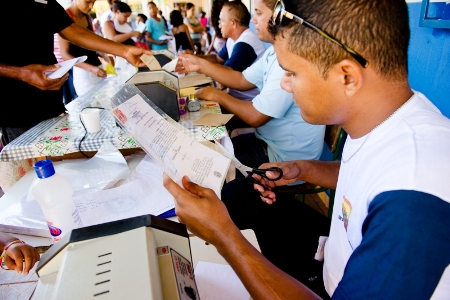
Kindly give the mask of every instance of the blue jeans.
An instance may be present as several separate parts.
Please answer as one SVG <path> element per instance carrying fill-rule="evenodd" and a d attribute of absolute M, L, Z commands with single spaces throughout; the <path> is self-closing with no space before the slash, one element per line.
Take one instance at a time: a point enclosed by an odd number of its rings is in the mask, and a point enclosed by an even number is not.
<path fill-rule="evenodd" d="M 2 132 L 2 135 L 1 140 L 3 144 L 3 146 L 5 146 L 21 135 L 25 132 L 35 126 L 33 124 L 33 126 L 17 128 L 7 127 L 0 127 L 0 132 Z"/>
<path fill-rule="evenodd" d="M 69 75 L 68 79 L 64 83 L 62 87 L 63 93 L 63 101 L 64 105 L 66 105 L 78 97 L 75 90 L 73 83 L 73 68 L 72 68 L 68 71 Z"/>
<path fill-rule="evenodd" d="M 263 141 L 257 138 L 254 133 L 249 133 L 236 136 L 231 139 L 233 144 L 235 156 L 241 163 L 247 166 L 255 168 L 259 167 L 261 164 L 269 162 L 267 151 L 267 144 Z M 240 177 L 241 173 L 237 171 L 235 176 Z"/>

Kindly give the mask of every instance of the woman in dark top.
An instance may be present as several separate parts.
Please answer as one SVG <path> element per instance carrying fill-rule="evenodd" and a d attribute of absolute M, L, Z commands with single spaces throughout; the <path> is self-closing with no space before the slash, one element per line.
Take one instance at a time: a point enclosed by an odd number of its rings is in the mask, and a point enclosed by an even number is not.
<path fill-rule="evenodd" d="M 113 10 L 114 14 L 112 19 L 103 25 L 103 34 L 105 38 L 112 40 L 116 42 L 128 45 L 134 46 L 135 42 L 133 38 L 137 41 L 141 37 L 141 33 L 133 30 L 131 26 L 127 23 L 127 19 L 131 16 L 131 9 L 125 2 L 119 2 L 113 5 Z"/>
<path fill-rule="evenodd" d="M 180 11 L 174 9 L 170 14 L 170 22 L 172 26 L 172 33 L 175 38 L 176 46 L 177 51 L 181 50 L 187 53 L 192 53 L 194 49 L 194 44 L 189 33 L 189 29 L 183 22 L 183 18 Z"/>
<path fill-rule="evenodd" d="M 58 39 L 59 41 L 61 57 L 65 60 L 69 60 L 78 57 L 86 55 L 87 57 L 85 62 L 77 64 L 73 69 L 73 85 L 78 96 L 83 95 L 99 82 L 101 79 L 106 77 L 106 72 L 100 68 L 101 63 L 96 52 L 94 51 L 83 48 L 69 42 L 59 36 Z M 95 2 L 96 1 L 77 0 L 73 0 L 71 6 L 66 11 L 75 23 L 88 29 L 93 31 L 92 23 L 89 14 Z"/>

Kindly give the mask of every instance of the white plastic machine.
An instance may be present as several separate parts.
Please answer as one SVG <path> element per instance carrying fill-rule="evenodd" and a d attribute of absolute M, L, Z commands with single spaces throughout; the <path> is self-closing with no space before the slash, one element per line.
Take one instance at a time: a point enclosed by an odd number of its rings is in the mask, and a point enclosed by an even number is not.
<path fill-rule="evenodd" d="M 150 215 L 146 215 L 99 225 L 82 228 L 74 230 L 53 246 L 42 256 L 36 271 L 39 277 L 39 281 L 33 299 L 93 299 L 97 300 L 106 299 L 164 299 L 157 254 L 157 248 L 167 246 L 174 249 L 192 265 L 192 261 L 188 234 L 184 225 Z M 194 298 L 190 295 L 180 295 L 180 299 L 198 299 L 198 294 Z M 173 288 L 178 289 L 176 284 Z"/>

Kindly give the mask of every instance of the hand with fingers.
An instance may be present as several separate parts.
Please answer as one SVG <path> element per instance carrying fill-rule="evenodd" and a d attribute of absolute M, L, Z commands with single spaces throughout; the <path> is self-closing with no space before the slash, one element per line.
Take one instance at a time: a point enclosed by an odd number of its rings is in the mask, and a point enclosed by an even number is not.
<path fill-rule="evenodd" d="M 211 189 L 204 188 L 190 181 L 186 175 L 182 179 L 182 184 L 184 189 L 172 180 L 168 175 L 164 174 L 163 181 L 164 186 L 175 199 L 175 210 L 179 220 L 187 226 L 188 230 L 202 239 L 214 245 L 220 241 L 222 235 L 230 234 L 233 231 L 239 231 L 232 221 L 224 204 Z"/>
<path fill-rule="evenodd" d="M 273 204 L 276 200 L 276 194 L 272 189 L 279 186 L 284 186 L 293 183 L 297 181 L 300 175 L 301 170 L 298 164 L 294 160 L 289 162 L 282 162 L 266 163 L 261 165 L 258 169 L 265 169 L 273 167 L 281 168 L 283 175 L 281 179 L 274 181 L 268 179 L 256 174 L 254 174 L 251 176 L 261 184 L 255 183 L 253 186 L 256 191 L 260 192 L 262 201 L 268 204 Z M 279 176 L 279 172 L 267 171 L 265 175 L 269 178 L 274 179 Z"/>
<path fill-rule="evenodd" d="M 123 56 L 126 60 L 134 66 L 139 67 L 145 67 L 145 63 L 139 58 L 144 54 L 152 55 L 154 54 L 152 51 L 144 49 L 144 48 L 133 46 L 125 46 L 126 50 Z"/>
<path fill-rule="evenodd" d="M 66 74 L 60 78 L 56 79 L 51 79 L 45 74 L 55 72 L 55 71 L 61 67 L 58 65 L 51 65 L 49 66 L 36 64 L 32 64 L 23 67 L 20 69 L 20 73 L 19 78 L 23 81 L 28 83 L 42 90 L 59 90 L 63 84 L 68 78 L 69 74 Z"/>
<path fill-rule="evenodd" d="M 217 89 L 218 88 L 210 87 L 207 87 L 200 89 L 195 92 L 196 97 L 203 100 L 217 101 L 217 100 L 220 96 L 221 93 L 225 95 L 226 93 Z"/>
<path fill-rule="evenodd" d="M 202 59 L 190 54 L 180 53 L 179 54 L 177 64 L 175 70 L 175 72 L 181 74 L 189 72 L 196 72 L 200 71 L 200 64 Z"/>
<path fill-rule="evenodd" d="M 30 270 L 40 258 L 38 251 L 33 247 L 19 240 L 14 240 L 5 246 L 2 254 L 1 261 L 1 266 L 3 269 L 14 270 L 18 273 L 22 273 L 26 276 Z"/>

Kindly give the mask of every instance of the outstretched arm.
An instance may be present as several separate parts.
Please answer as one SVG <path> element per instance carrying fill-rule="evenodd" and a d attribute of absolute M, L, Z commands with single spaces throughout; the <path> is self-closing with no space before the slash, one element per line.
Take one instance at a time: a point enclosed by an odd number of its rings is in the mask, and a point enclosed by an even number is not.
<path fill-rule="evenodd" d="M 190 231 L 204 240 L 214 245 L 218 251 L 227 261 L 236 273 L 250 294 L 254 299 L 318 299 L 320 298 L 305 286 L 273 265 L 246 240 L 232 221 L 225 206 L 217 197 L 212 190 L 203 188 L 193 183 L 186 177 L 182 179 L 184 190 L 164 174 L 164 185 L 175 199 L 176 212 L 180 221 L 185 224 Z"/>
<path fill-rule="evenodd" d="M 120 56 L 126 59 L 127 61 L 136 66 L 143 66 L 145 65 L 140 59 L 141 54 L 152 54 L 152 52 L 139 47 L 125 45 L 111 41 L 112 40 L 105 39 L 86 29 L 76 24 L 73 24 L 66 28 L 59 33 L 61 37 L 81 47 L 97 51 L 103 52 Z M 106 22 L 105 25 L 106 27 L 109 22 Z"/>
<path fill-rule="evenodd" d="M 222 84 L 226 86 L 234 89 L 243 90 L 247 90 L 255 88 L 256 86 L 246 80 L 242 73 L 234 70 L 230 68 L 219 64 L 215 64 L 205 59 L 200 58 L 193 55 L 185 54 L 180 54 L 179 57 L 177 67 L 175 71 L 179 73 L 194 72 L 200 72 L 212 78 Z"/>
<path fill-rule="evenodd" d="M 229 112 L 233 114 L 238 118 L 254 128 L 260 127 L 269 121 L 271 117 L 261 113 L 253 106 L 252 102 L 243 100 L 237 99 L 231 96 L 227 93 L 219 90 L 213 87 L 207 87 L 197 91 L 196 96 L 201 99 L 213 101 L 217 102 Z"/>

